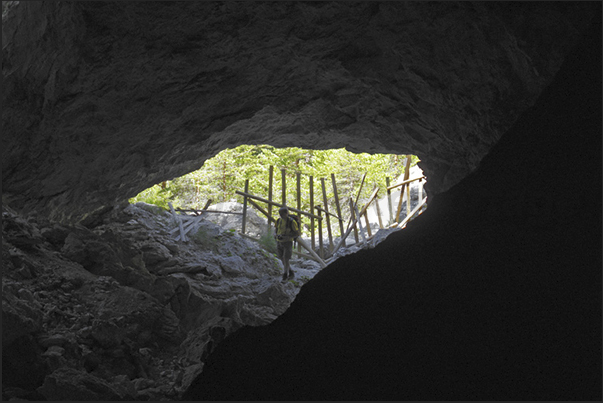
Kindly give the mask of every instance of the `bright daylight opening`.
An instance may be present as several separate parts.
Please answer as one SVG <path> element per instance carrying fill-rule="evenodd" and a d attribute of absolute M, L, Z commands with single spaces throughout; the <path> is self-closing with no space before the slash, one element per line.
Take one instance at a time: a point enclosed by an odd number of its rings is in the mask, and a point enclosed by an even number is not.
<path fill-rule="evenodd" d="M 142 202 L 156 205 L 177 215 L 181 229 L 174 228 L 175 236 L 181 241 L 196 235 L 199 226 L 194 221 L 207 220 L 260 243 L 264 249 L 275 253 L 274 229 L 280 207 L 286 204 L 291 214 L 300 217 L 301 235 L 294 254 L 321 262 L 328 262 L 343 247 L 365 244 L 373 239 L 380 230 L 393 230 L 402 228 L 426 209 L 427 198 L 423 188 L 426 179 L 418 165 L 419 158 L 414 155 L 352 153 L 344 149 L 312 150 L 297 148 L 277 148 L 267 145 L 242 145 L 233 149 L 226 149 L 205 162 L 202 168 L 181 177 L 155 185 L 131 199 L 131 203 Z"/>

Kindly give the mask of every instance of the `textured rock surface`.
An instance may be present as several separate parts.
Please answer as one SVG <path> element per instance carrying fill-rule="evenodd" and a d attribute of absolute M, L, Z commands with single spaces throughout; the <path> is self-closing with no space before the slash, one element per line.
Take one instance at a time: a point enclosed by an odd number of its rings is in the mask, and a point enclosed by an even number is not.
<path fill-rule="evenodd" d="M 472 170 L 498 138 L 532 102 L 557 70 L 565 54 L 586 27 L 593 13 L 593 3 L 579 2 L 477 2 L 287 2 L 280 4 L 245 2 L 239 3 L 197 2 L 19 2 L 3 19 L 3 121 L 4 145 L 2 153 L 3 201 L 17 208 L 62 220 L 75 220 L 123 200 L 152 185 L 199 168 L 203 161 L 225 148 L 247 143 L 312 148 L 347 148 L 354 151 L 420 155 L 432 194 L 445 190 Z"/>
<path fill-rule="evenodd" d="M 169 230 L 175 226 L 170 215 L 153 206 L 140 203 L 115 210 L 93 228 L 53 224 L 47 221 L 26 220 L 7 207 L 3 210 L 2 253 L 2 292 L 3 400 L 22 398 L 34 400 L 140 400 L 175 399 L 203 369 L 203 363 L 211 351 L 229 335 L 244 325 L 266 325 L 286 310 L 304 282 L 316 274 L 318 266 L 300 266 L 298 259 L 291 262 L 298 274 L 297 282 L 280 283 L 281 268 L 275 257 L 267 253 L 256 244 L 211 223 L 205 223 L 189 242 L 176 242 Z"/>
<path fill-rule="evenodd" d="M 204 371 L 182 398 L 186 400 L 323 400 L 443 401 L 454 400 L 601 400 L 601 360 L 602 172 L 601 11 L 599 7 L 599 19 L 539 99 L 497 143 L 475 172 L 447 191 L 432 197 L 427 211 L 377 247 L 338 259 L 304 286 L 288 310 L 270 325 L 259 328 L 243 328 L 219 345 L 206 362 Z"/>
<path fill-rule="evenodd" d="M 173 399 L 203 370 L 188 394 L 192 398 L 363 400 L 601 400 L 601 25 L 580 53 L 588 60 L 568 66 L 534 109 L 529 109 L 472 176 L 440 195 L 473 168 L 507 128 L 532 104 L 594 15 L 601 16 L 600 2 L 509 3 L 395 2 L 345 3 L 188 3 L 20 2 L 3 20 L 3 238 L 2 242 L 3 318 L 3 349 L 3 398 L 58 399 L 67 387 L 75 398 Z M 298 288 L 293 284 L 265 283 L 261 273 L 251 274 L 240 263 L 257 259 L 265 268 L 268 257 L 246 252 L 243 241 L 232 239 L 225 250 L 211 241 L 230 236 L 208 227 L 189 249 L 169 240 L 165 228 L 153 226 L 143 211 L 111 207 L 150 185 L 190 171 L 223 148 L 244 143 L 268 143 L 276 146 L 347 147 L 352 150 L 419 154 L 431 187 L 429 210 L 407 228 L 373 249 L 342 258 L 303 287 L 298 300 L 283 314 Z M 239 327 L 267 323 L 283 315 L 263 328 Z"/>

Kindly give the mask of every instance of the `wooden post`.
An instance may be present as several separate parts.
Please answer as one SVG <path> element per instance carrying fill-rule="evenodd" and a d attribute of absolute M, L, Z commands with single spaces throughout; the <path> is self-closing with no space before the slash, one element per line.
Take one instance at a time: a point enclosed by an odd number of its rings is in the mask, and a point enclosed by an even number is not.
<path fill-rule="evenodd" d="M 404 191 L 404 187 L 409 185 L 407 183 L 400 188 L 400 194 L 399 201 L 397 209 L 395 218 L 395 222 L 399 223 L 399 219 L 403 202 Z"/>
<path fill-rule="evenodd" d="M 213 201 L 212 199 L 208 199 L 208 200 L 205 205 L 204 204 L 203 210 L 207 210 L 209 206 L 210 206 Z M 204 211 L 203 211 L 198 215 L 202 215 Z"/>
<path fill-rule="evenodd" d="M 356 207 L 364 184 L 367 173 L 366 171 L 363 175 L 359 189 L 357 194 L 356 199 L 354 203 L 354 204 Z"/>
<path fill-rule="evenodd" d="M 298 238 L 298 243 L 302 245 L 310 254 L 314 259 L 315 260 L 320 263 L 322 268 L 326 267 L 326 264 L 303 240 L 304 239 Z"/>
<path fill-rule="evenodd" d="M 396 222 L 400 222 L 400 215 L 403 199 L 404 192 L 406 186 L 407 198 L 407 214 L 410 213 L 410 193 L 409 189 L 410 185 L 409 183 L 405 183 L 400 187 L 400 196 L 399 203 L 396 215 Z M 405 170 L 403 180 L 403 182 L 406 182 L 409 178 L 410 173 L 410 169 L 411 155 L 406 155 Z"/>
<path fill-rule="evenodd" d="M 301 210 L 301 174 L 298 170 L 298 172 L 296 172 L 296 181 L 297 199 L 297 203 L 296 205 L 298 210 Z M 297 245 L 297 251 L 301 253 L 301 246 L 298 242 Z M 299 228 L 300 234 L 301 237 L 302 228 Z"/>
<path fill-rule="evenodd" d="M 313 215 L 314 213 L 314 197 L 313 180 L 313 176 L 309 176 L 309 182 L 310 204 L 310 211 Z M 310 219 L 311 245 L 311 248 L 314 249 L 315 245 L 315 234 L 314 221 L 312 217 Z"/>
<path fill-rule="evenodd" d="M 357 193 L 355 202 L 353 202 L 351 197 L 350 196 L 350 201 L 351 205 L 350 206 L 351 212 L 350 219 L 348 222 L 348 227 L 350 224 L 354 219 L 354 210 L 356 207 L 362 190 L 363 186 L 367 173 L 366 171 L 362 178 L 360 186 Z M 358 243 L 358 231 L 355 223 L 354 226 L 354 231 L 356 243 Z M 360 217 L 357 218 L 360 219 Z"/>
<path fill-rule="evenodd" d="M 241 234 L 245 234 L 246 229 L 246 225 L 247 205 L 247 198 L 248 197 L 244 196 L 243 201 L 243 210 L 242 225 Z M 249 187 L 249 181 L 247 178 L 245 181 L 245 193 L 248 193 Z"/>
<path fill-rule="evenodd" d="M 345 240 L 352 230 L 353 226 L 350 226 L 346 231 L 346 232 L 336 247 L 333 252 L 333 255 L 345 244 Z M 376 196 L 378 190 L 377 190 L 373 192 L 373 193 L 369 199 L 369 200 L 363 209 L 362 208 L 361 214 L 363 214 L 366 210 L 366 209 L 370 204 Z M 354 220 L 354 227 L 356 223 L 358 219 Z M 351 197 L 350 200 L 351 202 Z"/>
<path fill-rule="evenodd" d="M 320 205 L 317 205 L 316 208 L 318 212 L 318 216 L 320 217 L 318 221 L 318 233 L 319 241 L 318 239 L 319 249 L 319 253 L 318 253 L 322 260 L 323 258 L 324 260 L 323 243 L 322 222 L 322 210 Z"/>
<path fill-rule="evenodd" d="M 168 204 L 173 215 L 175 220 L 178 222 L 180 234 L 180 239 L 183 241 L 187 241 L 184 231 L 182 220 L 176 213 L 171 202 L 168 203 Z"/>
<path fill-rule="evenodd" d="M 410 189 L 410 185 L 409 183 L 406 187 L 406 191 L 407 207 L 407 216 L 410 215 L 411 211 L 411 200 Z"/>
<path fill-rule="evenodd" d="M 325 212 L 326 224 L 329 241 L 329 251 L 332 251 L 334 246 L 333 244 L 330 220 L 328 208 L 328 204 L 326 192 L 325 179 L 321 177 L 321 183 L 323 198 L 324 208 Z"/>
<path fill-rule="evenodd" d="M 406 162 L 405 169 L 404 180 L 408 180 L 409 178 L 410 173 L 411 157 L 413 157 L 409 154 L 410 155 L 406 155 Z"/>
<path fill-rule="evenodd" d="M 406 155 L 404 181 L 408 181 L 410 173 L 411 155 Z M 410 184 L 409 182 L 406 186 L 406 191 L 407 195 L 406 199 L 407 205 L 407 215 L 410 214 L 411 209 L 410 206 Z M 404 188 L 401 188 L 401 192 L 403 192 Z"/>
<path fill-rule="evenodd" d="M 356 219 L 355 210 L 355 206 L 352 198 L 351 196 L 349 200 L 350 210 L 350 221 L 352 225 L 354 231 L 355 241 L 357 244 L 359 241 L 358 234 L 358 230 L 356 226 L 356 222 L 359 221 Z"/>
<path fill-rule="evenodd" d="M 419 180 L 418 198 L 418 200 L 420 204 L 423 198 L 423 179 Z"/>
<path fill-rule="evenodd" d="M 365 212 L 364 216 L 367 229 L 367 233 L 368 237 L 372 237 L 372 232 L 370 227 L 370 223 L 369 221 L 367 212 Z"/>
<path fill-rule="evenodd" d="M 271 202 L 268 204 L 268 216 L 272 218 L 272 203 L 273 179 L 273 175 L 274 167 L 271 165 L 269 169 L 268 200 Z M 270 228 L 272 223 L 270 219 L 268 221 L 268 228 Z"/>
<path fill-rule="evenodd" d="M 366 242 L 366 238 L 364 234 L 364 231 L 361 219 L 362 217 L 358 210 L 358 206 L 356 205 L 354 205 L 355 212 L 355 216 L 358 217 L 357 221 L 360 229 L 359 231 L 362 238 L 363 244 L 367 243 Z M 363 211 L 366 211 L 366 207 L 368 207 L 366 205 L 363 209 Z"/>
<path fill-rule="evenodd" d="M 389 189 L 390 185 L 390 178 L 386 177 L 387 197 L 389 212 L 389 221 L 387 222 L 392 223 L 393 221 L 393 209 L 391 195 L 391 189 Z"/>
<path fill-rule="evenodd" d="M 403 228 L 418 211 L 423 207 L 425 203 L 423 202 L 421 203 L 419 203 L 412 211 L 398 226 L 398 228 Z"/>
<path fill-rule="evenodd" d="M 378 198 L 375 202 L 376 211 L 378 218 L 379 225 L 380 229 L 383 229 L 384 227 L 382 221 L 380 209 L 379 205 L 379 201 Z"/>
<path fill-rule="evenodd" d="M 339 217 L 338 221 L 340 229 L 340 236 L 343 237 L 344 231 L 343 222 L 338 194 L 337 189 L 335 177 L 335 175 L 331 173 L 331 177 L 334 194 L 334 200 L 335 200 L 337 216 Z"/>
<path fill-rule="evenodd" d="M 281 184 L 282 196 L 282 204 L 284 205 L 288 204 L 286 202 L 286 172 L 285 168 L 281 168 L 282 186 Z"/>

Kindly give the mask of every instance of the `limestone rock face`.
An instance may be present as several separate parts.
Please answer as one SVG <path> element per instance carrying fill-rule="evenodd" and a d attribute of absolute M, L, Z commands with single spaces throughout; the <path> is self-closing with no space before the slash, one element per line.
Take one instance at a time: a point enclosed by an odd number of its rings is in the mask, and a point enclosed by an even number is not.
<path fill-rule="evenodd" d="M 601 400 L 601 2 L 277 2 L 13 2 L 3 17 L 3 210 L 2 233 L 3 336 L 3 400 L 101 399 L 146 400 L 185 399 L 228 400 Z M 124 200 L 153 184 L 189 172 L 222 149 L 245 143 L 418 154 L 429 184 L 430 209 L 380 244 L 340 258 L 304 285 L 280 282 L 278 261 L 235 234 L 207 225 L 186 245 L 173 240 L 169 218 L 141 205 L 124 207 Z"/>
<path fill-rule="evenodd" d="M 471 2 L 287 2 L 281 3 L 163 2 L 18 2 L 3 17 L 3 148 L 2 153 L 3 201 L 20 210 L 37 213 L 59 221 L 79 220 L 92 212 L 100 212 L 158 182 L 190 172 L 224 148 L 257 143 L 310 148 L 347 148 L 355 152 L 406 153 L 419 154 L 431 194 L 444 191 L 471 171 L 501 135 L 534 100 L 556 72 L 565 55 L 595 13 L 592 3 L 578 2 L 525 3 Z"/>
<path fill-rule="evenodd" d="M 428 210 L 374 248 L 339 258 L 307 283 L 286 312 L 266 327 L 243 328 L 226 340 L 206 360 L 204 370 L 183 396 L 183 400 L 332 401 L 562 400 L 601 400 L 601 323 L 602 167 L 601 20 L 600 16 L 533 107 L 526 111 L 484 158 L 477 170 L 447 191 L 431 197 Z"/>
<path fill-rule="evenodd" d="M 295 282 L 280 283 L 282 270 L 276 258 L 251 241 L 209 222 L 204 222 L 188 242 L 178 242 L 170 231 L 175 227 L 172 216 L 156 206 L 140 203 L 115 210 L 94 227 L 59 225 L 42 220 L 26 220 L 7 207 L 3 211 L 2 252 L 2 292 L 3 400 L 18 398 L 33 400 L 144 400 L 175 399 L 203 369 L 203 362 L 219 343 L 243 325 L 258 326 L 269 323 L 286 310 L 303 284 L 302 275 L 311 278 L 319 269 L 299 267 L 297 260 L 291 261 L 300 278 Z"/>

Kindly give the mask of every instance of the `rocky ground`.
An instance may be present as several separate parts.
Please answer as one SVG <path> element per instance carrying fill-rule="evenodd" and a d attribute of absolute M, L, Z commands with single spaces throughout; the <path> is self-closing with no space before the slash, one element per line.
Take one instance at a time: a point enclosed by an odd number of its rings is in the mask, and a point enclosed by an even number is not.
<path fill-rule="evenodd" d="M 172 232 L 176 224 L 170 214 L 154 206 L 139 203 L 118 208 L 96 223 L 68 227 L 33 218 L 26 219 L 8 208 L 3 208 L 2 256 L 3 336 L 3 400 L 176 400 L 203 368 L 205 358 L 224 338 L 244 325 L 261 326 L 269 323 L 286 310 L 302 286 L 319 271 L 317 262 L 296 258 L 291 262 L 297 277 L 285 283 L 280 282 L 282 267 L 280 262 L 257 243 L 241 237 L 234 230 L 206 221 L 188 242 L 176 241 Z M 336 257 L 355 252 L 358 247 L 343 248 Z M 384 231 L 366 246 L 371 247 L 385 235 Z"/>

